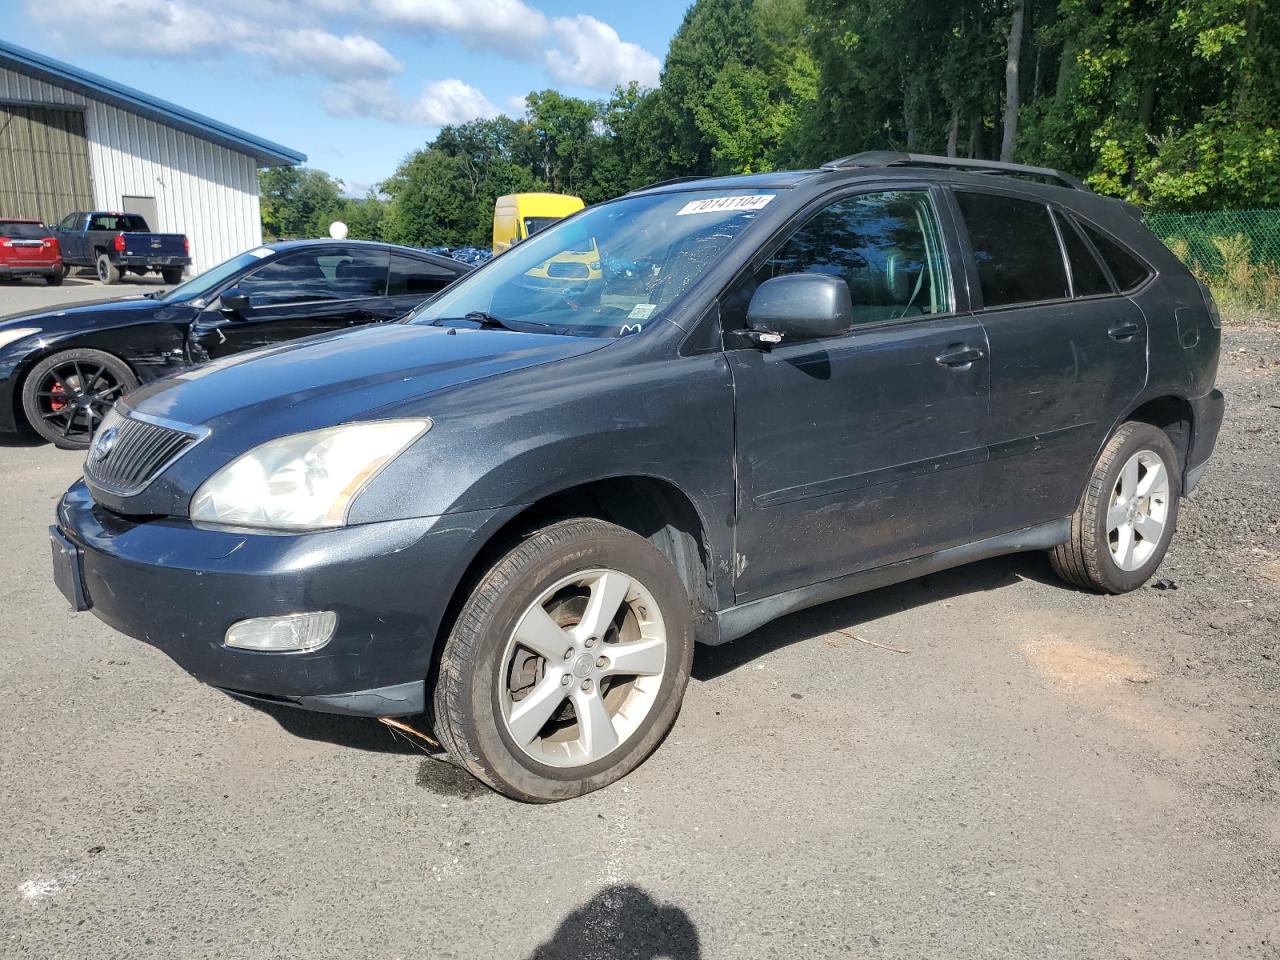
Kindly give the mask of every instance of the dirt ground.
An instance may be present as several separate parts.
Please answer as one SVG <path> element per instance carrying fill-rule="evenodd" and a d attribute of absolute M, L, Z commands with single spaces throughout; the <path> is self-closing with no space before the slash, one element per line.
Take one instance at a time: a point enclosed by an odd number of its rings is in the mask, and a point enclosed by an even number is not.
<path fill-rule="evenodd" d="M 1230 407 L 1214 463 L 1184 511 L 1160 584 L 1112 599 L 1064 588 L 1039 554 L 992 560 L 797 614 L 723 648 L 699 650 L 683 714 L 665 745 L 634 775 L 599 794 L 551 807 L 520 806 L 488 792 L 374 723 L 249 708 L 191 680 L 156 651 L 117 635 L 88 615 L 72 616 L 49 583 L 46 529 L 57 495 L 78 473 L 78 457 L 42 446 L 0 445 L 0 957 L 142 957 L 595 958 L 1159 958 L 1280 957 L 1280 330 L 1257 326 L 1228 333 L 1219 380 Z"/>

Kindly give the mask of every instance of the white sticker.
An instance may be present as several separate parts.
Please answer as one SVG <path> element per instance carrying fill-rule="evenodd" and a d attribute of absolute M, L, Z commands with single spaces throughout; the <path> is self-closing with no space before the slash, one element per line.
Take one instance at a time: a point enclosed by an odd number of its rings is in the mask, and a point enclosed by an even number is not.
<path fill-rule="evenodd" d="M 769 203 L 776 195 L 742 195 L 719 197 L 691 201 L 677 212 L 677 216 L 707 213 L 749 211 L 759 210 Z"/>
<path fill-rule="evenodd" d="M 635 305 L 628 315 L 628 319 L 633 319 L 646 320 L 653 314 L 657 307 L 655 304 L 641 303 Z"/>
<path fill-rule="evenodd" d="M 266 247 L 260 247 L 247 252 L 251 255 L 258 258 L 264 258 L 272 255 L 274 251 Z"/>

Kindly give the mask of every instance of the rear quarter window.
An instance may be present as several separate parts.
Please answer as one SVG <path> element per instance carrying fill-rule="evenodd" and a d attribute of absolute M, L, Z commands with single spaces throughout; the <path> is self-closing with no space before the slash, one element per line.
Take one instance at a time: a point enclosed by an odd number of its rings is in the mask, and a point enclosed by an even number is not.
<path fill-rule="evenodd" d="M 1128 291 L 1142 285 L 1152 274 L 1151 269 L 1121 243 L 1088 223 L 1081 223 L 1082 228 L 1093 244 L 1110 270 L 1121 291 Z"/>
<path fill-rule="evenodd" d="M 1048 206 L 1039 202 L 994 194 L 957 191 L 956 197 L 967 228 L 985 307 L 989 308 L 1065 299 L 1070 295 L 1063 256 Z"/>

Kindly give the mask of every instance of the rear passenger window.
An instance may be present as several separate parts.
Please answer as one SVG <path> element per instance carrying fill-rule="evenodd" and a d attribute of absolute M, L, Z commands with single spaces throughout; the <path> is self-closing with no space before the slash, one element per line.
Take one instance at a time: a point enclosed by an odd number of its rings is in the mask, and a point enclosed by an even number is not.
<path fill-rule="evenodd" d="M 1092 250 L 1075 228 L 1069 218 L 1059 215 L 1057 219 L 1071 270 L 1075 296 L 1084 297 L 1109 294 L 1113 292 L 1111 285 L 1103 268 Z"/>
<path fill-rule="evenodd" d="M 844 279 L 850 288 L 855 323 L 867 323 L 951 312 L 952 308 L 940 232 L 927 193 L 920 191 L 896 191 L 859 195 L 840 200 L 813 216 L 783 244 L 755 277 L 757 283 L 788 273 L 820 273 Z"/>
<path fill-rule="evenodd" d="M 957 192 L 956 196 L 967 227 L 977 268 L 984 305 L 993 307 L 1069 298 L 1069 292 L 1062 252 L 1047 206 L 1036 202 L 985 193 Z"/>
<path fill-rule="evenodd" d="M 1083 223 L 1082 227 L 1100 254 L 1110 270 L 1120 290 L 1125 291 L 1131 290 L 1139 286 L 1151 276 L 1151 270 L 1118 242 L 1087 223 Z"/>
<path fill-rule="evenodd" d="M 446 268 L 427 261 L 401 255 L 393 254 L 391 258 L 391 270 L 388 296 L 420 295 L 424 298 L 441 290 L 455 279 L 458 274 Z"/>

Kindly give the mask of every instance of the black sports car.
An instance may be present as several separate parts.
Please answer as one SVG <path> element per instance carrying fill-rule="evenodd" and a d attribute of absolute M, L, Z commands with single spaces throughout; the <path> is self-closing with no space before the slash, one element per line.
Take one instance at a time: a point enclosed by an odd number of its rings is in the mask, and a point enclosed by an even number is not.
<path fill-rule="evenodd" d="M 299 337 L 396 319 L 473 268 L 461 262 L 415 249 L 371 242 L 316 240 L 274 243 L 249 250 L 168 291 L 29 312 L 0 319 L 0 431 L 17 431 L 24 423 L 61 448 L 84 448 L 114 400 L 138 385 L 214 358 Z"/>

